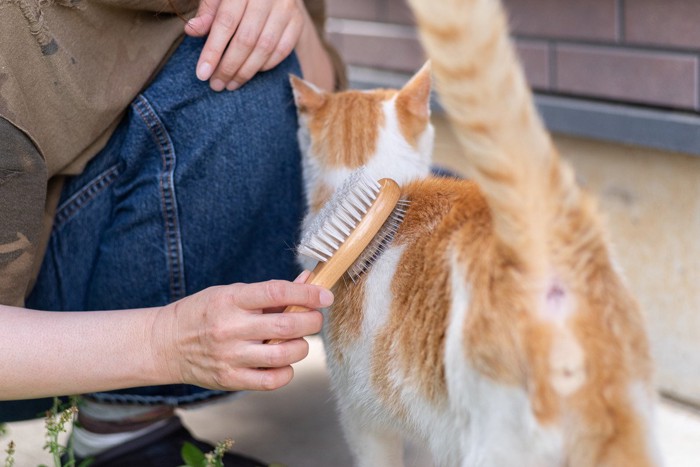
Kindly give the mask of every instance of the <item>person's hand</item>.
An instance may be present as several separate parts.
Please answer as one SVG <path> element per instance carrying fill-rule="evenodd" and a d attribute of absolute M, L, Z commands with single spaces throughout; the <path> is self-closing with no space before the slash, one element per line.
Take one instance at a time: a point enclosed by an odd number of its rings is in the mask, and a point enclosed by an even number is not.
<path fill-rule="evenodd" d="M 154 338 L 153 347 L 156 361 L 163 365 L 172 380 L 214 389 L 233 390 L 271 390 L 286 385 L 293 377 L 292 364 L 304 359 L 308 353 L 308 344 L 302 337 L 319 332 L 322 325 L 322 314 L 315 309 L 331 305 L 333 298 L 330 292 L 320 287 L 298 283 L 306 278 L 303 274 L 296 282 L 278 281 L 213 287 L 162 308 L 154 324 Z M 301 305 L 313 311 L 293 313 L 279 313 L 286 305 Z M 263 344 L 264 339 L 285 338 L 285 342 L 275 345 Z"/>
<path fill-rule="evenodd" d="M 273 68 L 288 56 L 296 46 L 308 15 L 300 0 L 202 0 L 195 16 L 186 24 L 185 31 L 190 36 L 202 36 L 209 34 L 197 65 L 196 73 L 198 78 L 203 81 L 210 80 L 210 86 L 214 91 L 235 90 L 250 79 L 259 71 L 264 71 Z"/>

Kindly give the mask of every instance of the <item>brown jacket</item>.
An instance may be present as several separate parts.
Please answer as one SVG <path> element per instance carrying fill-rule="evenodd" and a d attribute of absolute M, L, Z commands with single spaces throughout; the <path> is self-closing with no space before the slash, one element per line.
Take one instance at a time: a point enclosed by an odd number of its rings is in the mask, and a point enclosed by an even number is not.
<path fill-rule="evenodd" d="M 40 265 L 60 190 L 62 176 L 80 173 L 87 162 L 105 145 L 130 102 L 150 80 L 182 37 L 185 18 L 190 17 L 196 8 L 197 1 L 181 0 L 103 0 L 99 1 L 63 0 L 40 2 L 33 0 L 0 0 L 0 304 L 22 305 Z M 317 27 L 322 28 L 325 20 L 323 0 L 309 0 L 307 5 Z M 342 65 L 336 53 L 331 51 L 338 73 L 340 85 L 345 83 Z"/>

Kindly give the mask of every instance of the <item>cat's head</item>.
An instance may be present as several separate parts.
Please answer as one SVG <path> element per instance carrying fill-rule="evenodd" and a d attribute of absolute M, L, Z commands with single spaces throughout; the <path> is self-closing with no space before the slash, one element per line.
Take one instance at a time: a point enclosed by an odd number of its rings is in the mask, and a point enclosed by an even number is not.
<path fill-rule="evenodd" d="M 314 212 L 343 181 L 351 171 L 363 166 L 368 175 L 377 180 L 388 176 L 400 183 L 429 175 L 433 140 L 433 129 L 430 123 L 430 66 L 426 63 L 401 90 L 380 89 L 365 91 L 352 90 L 334 93 L 324 92 L 302 79 L 292 76 L 291 83 L 299 117 L 299 140 L 303 158 L 305 186 L 311 208 Z"/>

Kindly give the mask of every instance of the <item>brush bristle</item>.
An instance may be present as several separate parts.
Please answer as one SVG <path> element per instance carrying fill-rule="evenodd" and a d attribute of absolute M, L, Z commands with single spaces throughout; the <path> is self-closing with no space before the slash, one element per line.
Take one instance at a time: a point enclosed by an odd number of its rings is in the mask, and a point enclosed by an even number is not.
<path fill-rule="evenodd" d="M 298 249 L 298 253 L 323 262 L 327 261 L 347 238 L 366 213 L 379 193 L 380 185 L 361 169 L 352 173 L 335 193 L 329 202 L 323 207 L 302 238 Z"/>
<path fill-rule="evenodd" d="M 400 199 L 385 222 L 369 244 L 358 258 L 350 267 L 347 272 L 348 276 L 355 283 L 359 277 L 366 272 L 388 247 L 391 243 L 403 220 L 410 203 L 407 199 Z"/>
<path fill-rule="evenodd" d="M 349 176 L 308 227 L 298 247 L 298 253 L 322 262 L 328 261 L 357 226 L 378 196 L 381 188 L 379 183 L 367 175 L 363 169 L 358 169 Z M 366 272 L 391 242 L 403 220 L 409 205 L 408 200 L 400 199 L 377 233 L 346 273 L 353 282 Z"/>

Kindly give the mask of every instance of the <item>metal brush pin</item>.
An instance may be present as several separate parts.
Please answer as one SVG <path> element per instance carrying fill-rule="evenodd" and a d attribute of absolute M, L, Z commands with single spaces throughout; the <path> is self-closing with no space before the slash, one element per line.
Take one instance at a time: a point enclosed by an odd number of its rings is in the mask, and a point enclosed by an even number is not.
<path fill-rule="evenodd" d="M 386 178 L 375 181 L 361 169 L 352 173 L 341 187 L 319 213 L 300 241 L 298 252 L 319 262 L 305 283 L 322 286 L 329 289 L 347 272 L 352 280 L 356 280 L 371 264 L 391 240 L 403 220 L 408 202 L 400 199 L 401 191 L 396 181 Z M 301 306 L 289 306 L 282 312 L 298 312 L 308 310 Z M 283 341 L 277 338 L 266 342 L 275 344 Z"/>

